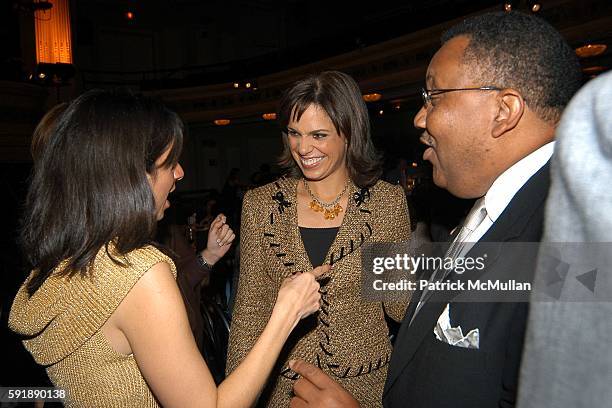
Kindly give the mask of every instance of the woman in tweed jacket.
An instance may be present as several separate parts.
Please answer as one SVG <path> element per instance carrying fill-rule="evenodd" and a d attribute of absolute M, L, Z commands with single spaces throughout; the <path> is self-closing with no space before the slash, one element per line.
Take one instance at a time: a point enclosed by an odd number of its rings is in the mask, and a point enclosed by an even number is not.
<path fill-rule="evenodd" d="M 297 375 L 287 367 L 289 360 L 299 358 L 317 365 L 337 380 L 358 399 L 363 407 L 380 406 L 391 348 L 385 314 L 398 322 L 402 319 L 409 295 L 400 302 L 370 302 L 361 295 L 362 269 L 361 261 L 362 245 L 375 242 L 401 242 L 409 239 L 410 228 L 406 200 L 402 189 L 379 180 L 381 171 L 379 158 L 370 139 L 369 118 L 359 88 L 352 78 L 339 72 L 325 72 L 298 82 L 281 99 L 279 119 L 283 130 L 284 151 L 281 164 L 289 170 L 289 175 L 262 187 L 249 191 L 245 196 L 242 215 L 240 275 L 230 334 L 227 371 L 233 371 L 250 350 L 269 317 L 280 283 L 294 272 L 311 270 L 318 263 L 333 265 L 330 274 L 322 283 L 322 306 L 319 313 L 301 322 L 287 342 L 267 387 L 259 401 L 261 406 L 288 407 Z"/>

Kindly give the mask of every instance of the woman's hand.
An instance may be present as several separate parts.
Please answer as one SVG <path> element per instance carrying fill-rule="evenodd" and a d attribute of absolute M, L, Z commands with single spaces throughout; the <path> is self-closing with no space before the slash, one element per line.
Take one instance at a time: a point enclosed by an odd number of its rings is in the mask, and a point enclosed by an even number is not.
<path fill-rule="evenodd" d="M 315 279 L 330 270 L 330 265 L 322 265 L 308 272 L 299 272 L 284 280 L 280 288 L 274 309 L 289 313 L 288 318 L 294 319 L 292 327 L 293 329 L 301 319 L 319 310 L 321 296 L 319 292 L 320 285 Z"/>
<path fill-rule="evenodd" d="M 228 224 L 226 224 L 226 216 L 221 213 L 211 223 L 208 235 L 206 248 L 202 251 L 202 255 L 207 262 L 212 266 L 226 254 L 235 238 L 235 234 Z"/>

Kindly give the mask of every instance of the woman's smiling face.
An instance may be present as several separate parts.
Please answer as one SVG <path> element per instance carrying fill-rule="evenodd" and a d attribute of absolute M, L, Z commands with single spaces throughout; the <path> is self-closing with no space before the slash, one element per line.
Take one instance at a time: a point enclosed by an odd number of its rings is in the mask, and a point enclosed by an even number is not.
<path fill-rule="evenodd" d="M 338 171 L 346 171 L 346 157 L 347 147 L 346 138 L 338 133 L 328 114 L 320 106 L 312 104 L 306 109 L 298 120 L 292 116 L 287 128 L 287 137 L 291 152 L 294 159 L 307 180 L 319 181 Z"/>

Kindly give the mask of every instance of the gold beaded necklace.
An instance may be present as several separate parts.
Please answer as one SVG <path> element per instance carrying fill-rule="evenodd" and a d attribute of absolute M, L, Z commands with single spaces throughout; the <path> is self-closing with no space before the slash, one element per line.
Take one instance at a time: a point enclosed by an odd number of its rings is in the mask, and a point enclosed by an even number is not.
<path fill-rule="evenodd" d="M 350 184 L 350 179 L 347 179 L 346 184 L 343 189 L 337 197 L 330 203 L 324 203 L 317 197 L 314 194 L 310 189 L 306 180 L 303 179 L 304 186 L 306 190 L 312 199 L 312 200 L 309 204 L 309 208 L 316 212 L 322 212 L 326 220 L 332 220 L 336 218 L 343 209 L 339 202 L 342 197 L 346 192 Z"/>

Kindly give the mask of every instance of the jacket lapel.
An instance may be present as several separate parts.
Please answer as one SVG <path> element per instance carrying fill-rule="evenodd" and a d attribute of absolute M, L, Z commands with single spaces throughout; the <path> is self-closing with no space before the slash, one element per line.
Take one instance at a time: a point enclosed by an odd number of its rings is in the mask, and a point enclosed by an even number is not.
<path fill-rule="evenodd" d="M 369 189 L 368 192 L 368 198 L 364 202 L 355 199 L 355 195 L 358 194 L 358 188 L 353 186 L 347 205 L 345 216 L 336 236 L 330 248 L 326 257 L 326 261 L 333 265 L 339 262 L 345 257 L 358 249 L 363 244 L 368 241 L 373 232 L 371 224 L 371 211 L 367 208 L 369 203 Z"/>
<path fill-rule="evenodd" d="M 474 257 L 484 250 L 480 242 L 496 243 L 507 242 L 519 238 L 529 222 L 542 222 L 542 219 L 534 220 L 534 214 L 543 208 L 548 192 L 550 180 L 549 161 L 537 172 L 530 179 L 517 193 L 497 220 L 473 248 L 468 252 L 467 256 Z M 445 306 L 455 297 L 457 293 L 437 292 L 432 294 L 416 316 L 413 322 L 409 325 L 420 296 L 420 290 L 413 297 L 397 337 L 394 348 L 383 395 L 387 394 L 401 374 L 403 370 L 413 358 L 419 346 L 427 335 L 433 335 L 433 328 Z M 501 252 L 496 251 L 494 256 L 488 259 L 486 266 L 483 270 L 470 273 L 469 279 L 476 279 L 494 266 Z M 466 278 L 456 274 L 452 274 L 451 279 Z M 487 253 L 491 253 L 489 245 Z"/>
<path fill-rule="evenodd" d="M 273 255 L 281 263 L 281 268 L 266 271 L 270 274 L 274 274 L 273 278 L 280 281 L 295 272 L 308 270 L 309 261 L 299 249 L 301 245 L 301 239 L 297 225 L 297 207 L 296 192 L 297 180 L 292 178 L 281 178 L 273 183 L 274 188 L 268 202 L 269 214 L 266 220 L 263 234 L 265 239 L 266 245 Z"/>
<path fill-rule="evenodd" d="M 281 274 L 281 279 L 299 271 L 307 271 L 313 268 L 303 243 L 298 225 L 297 204 L 297 186 L 300 179 L 288 178 L 282 178 L 274 183 L 275 190 L 270 199 L 270 214 L 263 232 L 268 245 L 285 268 Z M 353 187 L 348 202 L 344 218 L 336 236 L 328 251 L 325 262 L 333 265 L 351 253 L 355 251 L 369 239 L 373 232 L 369 206 L 370 200 L 370 190 Z"/>

